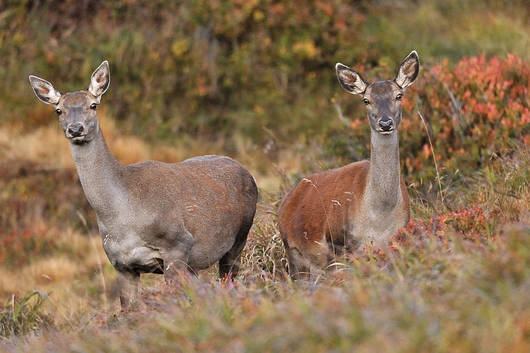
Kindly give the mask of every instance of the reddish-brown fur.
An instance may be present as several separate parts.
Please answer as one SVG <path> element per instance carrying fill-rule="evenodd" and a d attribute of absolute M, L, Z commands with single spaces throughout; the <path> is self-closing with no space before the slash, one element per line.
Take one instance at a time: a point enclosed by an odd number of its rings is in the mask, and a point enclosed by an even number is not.
<path fill-rule="evenodd" d="M 353 250 L 359 245 L 349 238 L 346 228 L 359 210 L 361 199 L 366 187 L 370 163 L 367 159 L 347 165 L 343 167 L 314 174 L 303 179 L 283 200 L 279 210 L 279 219 L 280 229 L 289 257 L 302 255 L 310 260 L 311 264 L 326 266 L 334 255 Z M 407 223 L 410 215 L 409 199 L 405 183 L 401 179 L 401 190 L 403 198 L 402 206 L 407 215 Z M 309 271 L 309 267 L 303 270 Z"/>
<path fill-rule="evenodd" d="M 311 175 L 303 179 L 284 199 L 279 210 L 279 227 L 283 242 L 287 251 L 291 276 L 296 278 L 302 275 L 317 273 L 327 266 L 335 255 L 354 250 L 362 244 L 370 244 L 385 247 L 391 237 L 407 224 L 410 217 L 409 199 L 404 181 L 400 174 L 398 129 L 402 112 L 401 100 L 406 88 L 413 83 L 419 73 L 419 59 L 416 52 L 412 51 L 401 64 L 394 80 L 377 81 L 371 84 L 366 83 L 357 72 L 343 64 L 337 63 L 335 68 L 340 85 L 347 93 L 361 95 L 367 108 L 367 115 L 370 126 L 371 155 L 370 160 L 353 163 L 343 167 Z"/>

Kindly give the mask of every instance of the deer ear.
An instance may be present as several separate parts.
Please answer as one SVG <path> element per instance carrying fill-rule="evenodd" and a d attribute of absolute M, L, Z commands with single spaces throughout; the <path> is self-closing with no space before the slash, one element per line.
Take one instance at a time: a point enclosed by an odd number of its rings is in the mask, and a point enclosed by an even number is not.
<path fill-rule="evenodd" d="M 343 89 L 352 94 L 360 94 L 364 93 L 368 85 L 357 72 L 347 66 L 340 63 L 337 63 L 335 67 L 338 80 Z"/>
<path fill-rule="evenodd" d="M 91 77 L 91 81 L 88 90 L 90 93 L 99 99 L 105 93 L 108 88 L 110 84 L 110 71 L 108 61 L 104 60 L 99 66 L 93 73 Z"/>
<path fill-rule="evenodd" d="M 60 92 L 56 91 L 51 83 L 43 79 L 36 76 L 30 75 L 29 78 L 30 83 L 37 97 L 43 102 L 47 104 L 52 104 L 54 105 L 58 103 L 61 96 Z"/>
<path fill-rule="evenodd" d="M 398 72 L 396 76 L 395 81 L 400 87 L 404 89 L 413 83 L 417 77 L 419 72 L 419 65 L 420 67 L 419 58 L 417 53 L 414 49 L 403 61 L 399 67 Z"/>

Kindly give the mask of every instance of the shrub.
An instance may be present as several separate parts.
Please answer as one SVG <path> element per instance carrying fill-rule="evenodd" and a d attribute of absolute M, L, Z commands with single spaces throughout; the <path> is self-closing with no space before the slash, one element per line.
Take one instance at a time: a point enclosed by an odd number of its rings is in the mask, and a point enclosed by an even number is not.
<path fill-rule="evenodd" d="M 447 62 L 435 66 L 427 72 L 404 104 L 405 112 L 413 118 L 404 122 L 402 141 L 404 141 L 403 152 L 407 171 L 419 178 L 433 177 L 434 173 L 430 147 L 413 105 L 414 100 L 420 112 L 429 123 L 436 154 L 443 167 L 451 171 L 460 170 L 467 174 L 484 165 L 485 161 L 496 155 L 505 155 L 512 152 L 516 144 L 522 143 L 530 146 L 530 107 L 528 103 L 530 67 L 525 61 L 509 53 L 505 58 L 493 57 L 487 60 L 484 55 L 464 58 L 453 67 L 449 66 Z"/>

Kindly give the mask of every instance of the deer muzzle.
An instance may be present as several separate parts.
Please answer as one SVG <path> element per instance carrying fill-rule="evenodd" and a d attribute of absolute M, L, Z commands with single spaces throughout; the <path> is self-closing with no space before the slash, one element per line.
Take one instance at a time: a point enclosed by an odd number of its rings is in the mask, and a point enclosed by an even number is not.
<path fill-rule="evenodd" d="M 388 134 L 394 131 L 394 123 L 393 119 L 387 117 L 379 119 L 378 124 L 378 132 L 382 133 L 383 134 Z"/>
<path fill-rule="evenodd" d="M 67 126 L 66 133 L 66 137 L 71 139 L 75 141 L 76 140 L 82 140 L 86 134 L 86 129 L 83 123 L 79 122 L 73 122 L 75 123 L 71 123 Z"/>

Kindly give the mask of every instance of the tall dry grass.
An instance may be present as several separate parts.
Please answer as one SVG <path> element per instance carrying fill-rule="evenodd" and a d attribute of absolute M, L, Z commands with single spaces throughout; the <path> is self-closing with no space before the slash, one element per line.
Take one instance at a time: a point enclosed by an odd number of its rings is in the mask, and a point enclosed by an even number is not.
<path fill-rule="evenodd" d="M 374 252 L 358 253 L 342 261 L 340 268 L 315 282 L 295 285 L 288 278 L 285 254 L 276 223 L 279 194 L 262 191 L 254 226 L 242 256 L 242 270 L 236 282 L 218 282 L 214 268 L 202 273 L 199 281 L 186 282 L 181 289 L 167 288 L 161 276 L 149 275 L 142 278 L 143 295 L 140 307 L 132 313 L 120 314 L 118 302 L 113 295 L 114 271 L 106 258 L 95 229 L 86 228 L 87 220 L 63 225 L 43 223 L 49 228 L 40 236 L 51 239 L 52 253 L 37 253 L 14 266 L 0 266 L 0 294 L 5 298 L 20 298 L 36 289 L 49 294 L 39 311 L 47 318 L 45 326 L 35 326 L 39 337 L 3 338 L 3 347 L 38 352 L 51 347 L 57 352 L 70 351 L 76 347 L 85 351 L 286 351 L 372 351 L 380 349 L 387 351 L 524 351 L 528 346 L 526 321 L 530 318 L 527 311 L 530 259 L 528 249 L 530 192 L 528 188 L 530 151 L 522 144 L 513 155 L 496 159 L 470 177 L 466 187 L 452 189 L 445 195 L 457 209 L 448 213 L 441 204 L 412 201 L 414 220 L 393 242 L 395 253 L 390 258 Z M 145 142 L 137 138 L 113 135 L 112 126 L 103 122 L 112 149 L 119 151 L 113 141 L 137 141 L 131 148 L 116 153 L 120 159 L 150 158 L 158 153 L 160 147 L 151 147 L 136 155 L 135 148 L 143 149 Z M 49 156 L 59 162 L 63 157 L 53 157 L 55 145 L 51 144 L 37 151 L 25 154 L 24 160 L 35 165 L 42 163 L 41 156 Z M 35 140 L 48 135 L 68 155 L 67 143 L 55 127 L 33 132 Z M 28 141 L 28 136 L 7 140 L 9 153 L 16 153 L 18 143 Z M 274 181 L 285 189 L 292 179 L 284 178 L 279 166 Z M 162 145 L 161 149 L 171 149 L 172 156 L 179 156 L 178 151 Z M 74 187 L 76 179 L 67 179 Z M 61 168 L 72 169 L 67 163 Z"/>

